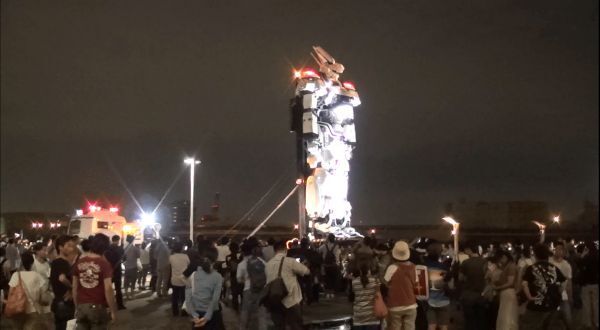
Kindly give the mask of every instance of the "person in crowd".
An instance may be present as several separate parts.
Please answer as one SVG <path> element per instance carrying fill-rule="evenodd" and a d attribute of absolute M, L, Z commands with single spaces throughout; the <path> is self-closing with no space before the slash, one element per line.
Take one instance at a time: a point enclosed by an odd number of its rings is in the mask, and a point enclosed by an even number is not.
<path fill-rule="evenodd" d="M 56 250 L 55 246 L 55 242 L 58 236 L 56 235 L 51 235 L 46 245 L 48 253 L 47 254 L 48 262 L 51 262 L 58 256 Z"/>
<path fill-rule="evenodd" d="M 8 267 L 10 274 L 17 270 L 20 266 L 21 259 L 19 250 L 17 246 L 16 241 L 14 238 L 9 238 L 8 243 L 6 247 L 6 257 L 8 261 Z"/>
<path fill-rule="evenodd" d="M 541 243 L 534 246 L 535 263 L 527 268 L 523 277 L 522 282 L 523 292 L 527 300 L 527 310 L 522 319 L 522 328 L 527 330 L 548 329 L 555 314 L 561 303 L 561 297 L 562 285 L 566 279 L 560 270 L 548 261 L 550 254 L 549 247 Z"/>
<path fill-rule="evenodd" d="M 149 287 L 150 291 L 155 292 L 156 292 L 156 284 L 158 275 L 157 270 L 157 264 L 156 253 L 157 247 L 159 243 L 159 239 L 155 239 L 151 241 L 150 246 L 148 250 L 149 251 L 150 263 L 150 270 L 151 278 L 149 283 Z"/>
<path fill-rule="evenodd" d="M 27 251 L 20 255 L 21 267 L 12 274 L 9 283 L 9 296 L 12 290 L 20 284 L 23 286 L 27 301 L 25 314 L 14 316 L 11 320 L 15 329 L 38 330 L 42 330 L 48 328 L 41 316 L 41 303 L 40 298 L 43 291 L 47 290 L 47 281 L 37 272 L 32 270 L 34 259 L 34 255 Z"/>
<path fill-rule="evenodd" d="M 440 261 L 442 247 L 439 242 L 431 241 L 427 248 L 427 255 L 425 258 L 425 265 L 427 269 L 429 277 L 430 287 L 427 314 L 428 326 L 429 330 L 435 330 L 438 328 L 441 330 L 447 330 L 449 322 L 449 310 L 450 300 L 446 293 L 447 284 L 450 278 L 449 266 Z"/>
<path fill-rule="evenodd" d="M 139 271 L 137 281 L 138 286 L 139 290 L 146 290 L 146 283 L 147 277 L 150 272 L 151 265 L 150 264 L 150 256 L 147 242 L 142 242 L 140 250 L 140 257 L 139 259 L 142 267 Z"/>
<path fill-rule="evenodd" d="M 300 304 L 302 300 L 302 295 L 298 281 L 296 276 L 304 276 L 310 273 L 309 269 L 299 262 L 292 258 L 286 257 L 287 250 L 285 241 L 279 241 L 274 244 L 275 255 L 266 265 L 266 282 L 269 283 L 279 277 L 279 270 L 281 267 L 281 276 L 289 294 L 283 298 L 281 306 L 271 306 L 270 309 L 272 321 L 276 329 L 284 329 L 287 325 L 293 330 L 298 330 L 303 329 L 302 320 L 302 316 Z"/>
<path fill-rule="evenodd" d="M 244 290 L 242 296 L 242 301 L 240 317 L 240 330 L 252 329 L 256 328 L 265 330 L 266 326 L 264 316 L 262 310 L 259 306 L 262 291 L 266 283 L 265 262 L 260 258 L 262 251 L 255 237 L 251 237 L 242 244 L 242 252 L 244 257 L 238 266 L 236 275 L 238 283 L 244 283 Z"/>
<path fill-rule="evenodd" d="M 265 262 L 267 262 L 273 257 L 275 252 L 274 251 L 273 244 L 274 246 L 275 240 L 271 237 L 267 239 L 267 244 L 266 246 L 262 248 L 262 257 Z"/>
<path fill-rule="evenodd" d="M 217 260 L 215 265 L 217 270 L 223 276 L 224 276 L 226 269 L 226 265 L 225 261 L 226 257 L 230 254 L 229 243 L 229 238 L 227 237 L 223 237 L 219 240 L 219 244 L 216 246 L 218 254 Z"/>
<path fill-rule="evenodd" d="M 127 245 L 124 250 L 123 260 L 124 260 L 123 264 L 125 269 L 124 280 L 124 284 L 125 294 L 128 299 L 132 299 L 138 274 L 138 261 L 141 255 L 140 248 L 134 244 L 135 237 L 132 235 L 127 235 L 126 238 Z"/>
<path fill-rule="evenodd" d="M 573 323 L 571 303 L 573 301 L 572 286 L 572 281 L 573 275 L 572 268 L 568 261 L 565 259 L 566 251 L 565 243 L 561 242 L 557 242 L 554 246 L 554 254 L 549 260 L 549 262 L 558 268 L 564 276 L 566 280 L 565 288 L 561 293 L 561 298 L 562 300 L 559 308 L 562 322 L 567 330 L 571 330 L 573 327 Z"/>
<path fill-rule="evenodd" d="M 108 236 L 100 233 L 93 236 L 90 246 L 90 251 L 86 256 L 80 257 L 73 267 L 72 284 L 73 296 L 76 309 L 77 330 L 98 329 L 108 329 L 109 320 L 115 323 L 117 307 L 115 300 L 114 291 L 112 287 L 112 277 L 114 273 L 110 263 L 103 257 L 110 247 L 110 242 Z"/>
<path fill-rule="evenodd" d="M 173 253 L 169 258 L 171 270 L 172 302 L 172 312 L 173 316 L 179 316 L 181 307 L 185 300 L 185 288 L 186 284 L 184 279 L 183 272 L 186 270 L 190 263 L 189 256 L 183 253 L 183 245 L 180 241 L 173 244 Z"/>
<path fill-rule="evenodd" d="M 323 262 L 323 272 L 325 279 L 326 298 L 333 298 L 334 296 L 338 281 L 340 277 L 340 257 L 341 251 L 335 240 L 335 236 L 331 233 L 327 236 L 327 242 L 319 247 L 319 252 L 321 255 Z"/>
<path fill-rule="evenodd" d="M 34 255 L 34 263 L 31 270 L 38 272 L 44 279 L 48 280 L 50 275 L 50 266 L 47 257 L 47 245 L 43 243 L 39 242 L 34 244 L 32 248 L 32 251 Z"/>
<path fill-rule="evenodd" d="M 488 302 L 481 296 L 486 285 L 485 278 L 487 267 L 487 260 L 479 255 L 477 245 L 471 242 L 464 245 L 463 251 L 469 257 L 460 263 L 459 276 L 462 290 L 460 298 L 460 302 L 463 310 L 464 320 L 464 330 L 483 330 L 487 329 L 488 323 L 485 318 L 488 313 L 487 308 Z"/>
<path fill-rule="evenodd" d="M 188 312 L 192 317 L 194 329 L 199 328 L 207 330 L 213 330 L 224 329 L 224 327 L 219 300 L 220 299 L 223 279 L 219 272 L 215 271 L 213 266 L 218 256 L 216 249 L 206 249 L 200 252 L 201 256 L 197 269 L 190 275 L 189 279 L 191 288 L 186 293 L 186 308 Z M 199 245 L 198 248 L 203 248 Z"/>
<path fill-rule="evenodd" d="M 515 287 L 515 281 L 517 277 L 517 268 L 512 258 L 511 254 L 504 250 L 498 250 L 495 255 L 497 268 L 501 270 L 500 276 L 497 281 L 493 282 L 492 286 L 496 291 L 499 298 L 499 307 L 496 322 L 496 330 L 517 330 L 519 325 L 519 315 L 518 304 Z"/>
<path fill-rule="evenodd" d="M 39 273 L 45 281 L 44 287 L 49 288 L 50 265 L 47 259 L 47 243 L 39 242 L 33 245 L 31 249 L 34 255 L 34 263 L 32 266 L 32 270 Z M 49 319 L 52 317 L 48 314 L 51 312 L 51 304 L 41 305 L 39 311 L 42 317 Z"/>
<path fill-rule="evenodd" d="M 157 263 L 157 271 L 156 292 L 158 297 L 163 297 L 168 294 L 170 275 L 170 265 L 169 260 L 170 254 L 170 250 L 163 238 L 157 242 L 157 246 L 155 252 Z"/>
<path fill-rule="evenodd" d="M 237 270 L 239 265 L 243 260 L 239 254 L 240 249 L 238 244 L 233 241 L 230 245 L 230 255 L 226 257 L 226 263 L 228 267 L 229 273 L 228 272 L 229 288 L 230 292 L 232 301 L 232 307 L 236 312 L 240 310 L 239 309 L 240 299 L 242 295 L 244 287 L 244 283 L 238 282 L 237 277 Z"/>
<path fill-rule="evenodd" d="M 62 235 L 55 239 L 53 245 L 56 250 L 56 258 L 51 262 L 50 271 L 50 283 L 55 296 L 51 306 L 51 309 L 54 314 L 54 319 L 56 330 L 66 330 L 68 320 L 73 319 L 75 310 L 75 306 L 73 302 L 72 290 L 72 275 L 71 268 L 73 259 L 77 252 L 77 247 L 68 235 Z"/>
<path fill-rule="evenodd" d="M 91 240 L 91 238 L 86 238 L 88 239 L 83 239 L 80 244 L 82 253 L 79 255 L 76 253 L 75 252 L 76 255 L 72 257 L 77 257 L 84 256 L 88 254 L 90 250 Z M 77 249 L 77 247 L 76 244 L 73 240 L 73 243 Z"/>
<path fill-rule="evenodd" d="M 377 276 L 375 276 L 370 263 L 363 260 L 359 263 L 355 264 L 352 268 L 351 294 L 350 299 L 353 304 L 353 315 L 352 319 L 353 329 L 358 330 L 375 330 L 380 328 L 381 321 L 376 316 L 374 312 L 374 307 L 375 295 L 380 289 L 380 283 Z"/>
<path fill-rule="evenodd" d="M 599 324 L 598 313 L 599 308 L 598 303 L 599 298 L 598 293 L 599 262 L 598 255 L 598 250 L 594 243 L 595 242 L 585 242 L 585 249 L 581 260 L 580 267 L 581 298 L 582 300 L 582 311 L 581 315 L 582 325 L 589 329 L 598 329 Z"/>
<path fill-rule="evenodd" d="M 6 249 L 3 245 L 0 249 L 0 290 L 2 290 L 2 294 L 0 297 L 2 300 L 6 299 L 8 294 L 9 288 L 8 284 L 10 275 L 8 268 L 8 261 L 6 258 Z"/>
<path fill-rule="evenodd" d="M 105 258 L 110 264 L 114 272 L 113 276 L 111 277 L 114 284 L 117 305 L 119 310 L 126 309 L 123 302 L 122 289 L 122 275 L 123 275 L 121 266 L 124 258 L 124 252 L 123 248 L 120 244 L 120 235 L 114 235 L 111 239 L 111 243 L 109 247 L 105 252 Z"/>
<path fill-rule="evenodd" d="M 415 294 L 416 279 L 415 274 L 416 274 L 415 265 L 409 261 L 410 257 L 410 249 L 408 244 L 404 241 L 399 241 L 395 243 L 391 253 L 394 262 L 388 266 L 385 272 L 384 279 L 387 286 L 387 297 L 386 301 L 388 308 L 388 313 L 387 324 L 389 329 L 400 330 L 414 330 L 417 313 L 417 304 Z M 353 280 L 353 289 L 355 284 Z"/>

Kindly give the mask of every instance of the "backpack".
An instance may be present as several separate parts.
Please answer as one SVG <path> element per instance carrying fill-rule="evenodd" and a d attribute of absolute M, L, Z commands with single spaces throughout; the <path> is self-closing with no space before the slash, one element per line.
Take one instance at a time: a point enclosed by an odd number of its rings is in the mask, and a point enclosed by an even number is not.
<path fill-rule="evenodd" d="M 266 280 L 265 265 L 260 259 L 256 257 L 252 257 L 247 260 L 247 270 L 250 280 L 251 286 L 250 288 L 252 291 L 257 293 L 262 291 L 266 284 Z"/>
<path fill-rule="evenodd" d="M 336 258 L 334 253 L 335 247 L 335 243 L 333 249 L 329 249 L 329 245 L 325 243 L 326 253 L 324 260 L 324 264 L 330 266 L 335 265 L 336 263 Z"/>
<path fill-rule="evenodd" d="M 279 267 L 278 274 L 277 278 L 267 284 L 265 288 L 266 290 L 262 303 L 268 308 L 272 310 L 282 308 L 282 300 L 288 295 L 288 291 L 283 280 L 281 276 L 282 267 L 285 257 L 282 257 Z"/>
<path fill-rule="evenodd" d="M 6 317 L 11 317 L 19 315 L 26 313 L 28 302 L 27 296 L 24 288 L 23 283 L 20 272 L 16 272 L 18 273 L 19 281 L 18 285 L 12 289 L 9 293 L 8 298 L 5 305 L 4 313 Z"/>

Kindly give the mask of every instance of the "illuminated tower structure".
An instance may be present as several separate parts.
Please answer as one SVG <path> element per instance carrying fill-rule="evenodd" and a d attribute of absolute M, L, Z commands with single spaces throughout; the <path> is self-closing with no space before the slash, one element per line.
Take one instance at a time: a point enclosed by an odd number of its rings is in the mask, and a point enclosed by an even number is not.
<path fill-rule="evenodd" d="M 345 67 L 339 63 L 321 47 L 315 46 L 311 54 L 319 66 L 318 71 L 306 68 L 294 72 L 296 85 L 295 95 L 291 102 L 292 121 L 291 130 L 296 133 L 299 180 L 299 231 L 301 237 L 307 230 L 305 218 L 309 219 L 313 229 L 323 234 L 332 233 L 339 238 L 363 237 L 351 227 L 351 205 L 347 198 L 350 167 L 349 162 L 356 143 L 354 120 L 354 110 L 361 102 L 353 84 L 349 82 L 340 82 L 339 77 Z"/>

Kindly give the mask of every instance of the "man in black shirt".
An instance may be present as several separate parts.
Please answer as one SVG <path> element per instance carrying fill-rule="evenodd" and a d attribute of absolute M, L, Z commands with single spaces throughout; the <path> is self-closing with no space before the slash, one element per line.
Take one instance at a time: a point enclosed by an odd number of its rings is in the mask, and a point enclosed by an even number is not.
<path fill-rule="evenodd" d="M 460 264 L 460 270 L 459 279 L 461 283 L 461 295 L 460 300 L 464 315 L 464 330 L 473 330 L 486 329 L 488 322 L 485 315 L 488 315 L 488 302 L 483 298 L 482 293 L 486 285 L 485 278 L 487 267 L 487 260 L 478 254 L 478 248 L 476 244 L 470 243 L 465 245 L 464 252 L 470 257 Z"/>
<path fill-rule="evenodd" d="M 120 239 L 120 235 L 115 235 L 111 239 L 112 243 L 109 248 L 104 255 L 107 260 L 111 265 L 113 269 L 113 274 L 112 281 L 113 281 L 116 293 L 116 299 L 117 305 L 119 310 L 125 309 L 121 288 L 122 284 L 122 270 L 121 265 L 123 261 L 124 251 L 123 247 L 119 245 Z"/>
<path fill-rule="evenodd" d="M 71 236 L 63 235 L 56 239 L 54 245 L 56 249 L 57 257 L 51 263 L 50 284 L 54 293 L 54 299 L 50 308 L 54 314 L 55 325 L 57 330 L 66 330 L 67 321 L 74 317 L 75 308 L 72 297 L 71 288 L 72 279 L 71 268 L 71 263 L 77 254 L 77 248 Z"/>
<path fill-rule="evenodd" d="M 523 318 L 523 329 L 531 330 L 538 329 L 548 329 L 555 313 L 560 305 L 562 300 L 561 293 L 566 283 L 566 279 L 560 270 L 555 266 L 548 262 L 550 251 L 547 245 L 541 244 L 537 244 L 534 248 L 534 252 L 536 259 L 536 263 L 528 267 L 525 272 L 522 281 L 522 286 L 524 294 L 528 301 L 527 306 L 527 310 Z"/>

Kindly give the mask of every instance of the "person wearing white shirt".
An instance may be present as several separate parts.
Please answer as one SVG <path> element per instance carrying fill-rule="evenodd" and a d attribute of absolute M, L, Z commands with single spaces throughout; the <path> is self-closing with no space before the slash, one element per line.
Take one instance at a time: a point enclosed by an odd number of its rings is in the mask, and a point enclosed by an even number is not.
<path fill-rule="evenodd" d="M 183 245 L 180 241 L 173 244 L 173 254 L 169 258 L 169 262 L 171 266 L 171 283 L 173 291 L 172 296 L 172 310 L 173 316 L 179 316 L 181 307 L 185 300 L 185 293 L 186 283 L 184 279 L 183 273 L 187 268 L 190 263 L 188 255 L 183 253 Z"/>
<path fill-rule="evenodd" d="M 145 290 L 146 278 L 150 271 L 150 255 L 148 247 L 147 242 L 143 242 L 141 246 L 139 260 L 141 265 L 141 269 L 138 276 L 137 282 L 140 290 Z"/>
<path fill-rule="evenodd" d="M 50 265 L 47 259 L 47 246 L 42 243 L 37 243 L 33 246 L 32 250 L 34 254 L 34 262 L 32 266 L 32 271 L 38 272 L 45 281 L 45 285 L 47 288 L 49 284 L 50 270 L 51 270 Z M 40 313 L 45 314 L 51 312 L 51 308 L 48 304 L 48 306 L 40 306 Z"/>
<path fill-rule="evenodd" d="M 566 252 L 565 245 L 561 242 L 555 244 L 554 256 L 549 259 L 549 262 L 557 267 L 566 278 L 566 286 L 564 286 L 564 290 L 561 292 L 562 300 L 560 307 L 560 312 L 562 317 L 562 321 L 565 325 L 566 329 L 568 330 L 572 329 L 572 315 L 571 311 L 572 291 L 572 268 L 568 262 L 564 259 Z"/>
<path fill-rule="evenodd" d="M 285 241 L 280 241 L 275 243 L 274 247 L 275 251 L 275 255 L 266 265 L 265 271 L 267 284 L 278 278 L 279 270 L 281 265 L 281 276 L 289 294 L 282 300 L 283 310 L 271 310 L 271 317 L 276 329 L 285 329 L 286 325 L 295 330 L 303 329 L 302 322 L 302 317 L 300 303 L 302 300 L 302 294 L 297 276 L 304 276 L 310 274 L 309 269 L 304 265 L 300 263 L 293 258 L 286 257 L 287 251 Z"/>
<path fill-rule="evenodd" d="M 44 321 L 40 314 L 42 313 L 39 298 L 44 290 L 47 290 L 47 282 L 38 272 L 31 270 L 34 262 L 34 255 L 30 252 L 24 252 L 21 257 L 22 268 L 14 273 L 13 274 L 9 282 L 10 292 L 21 283 L 25 292 L 28 301 L 25 316 L 11 319 L 14 323 L 14 329 L 38 329 L 44 327 Z"/>

